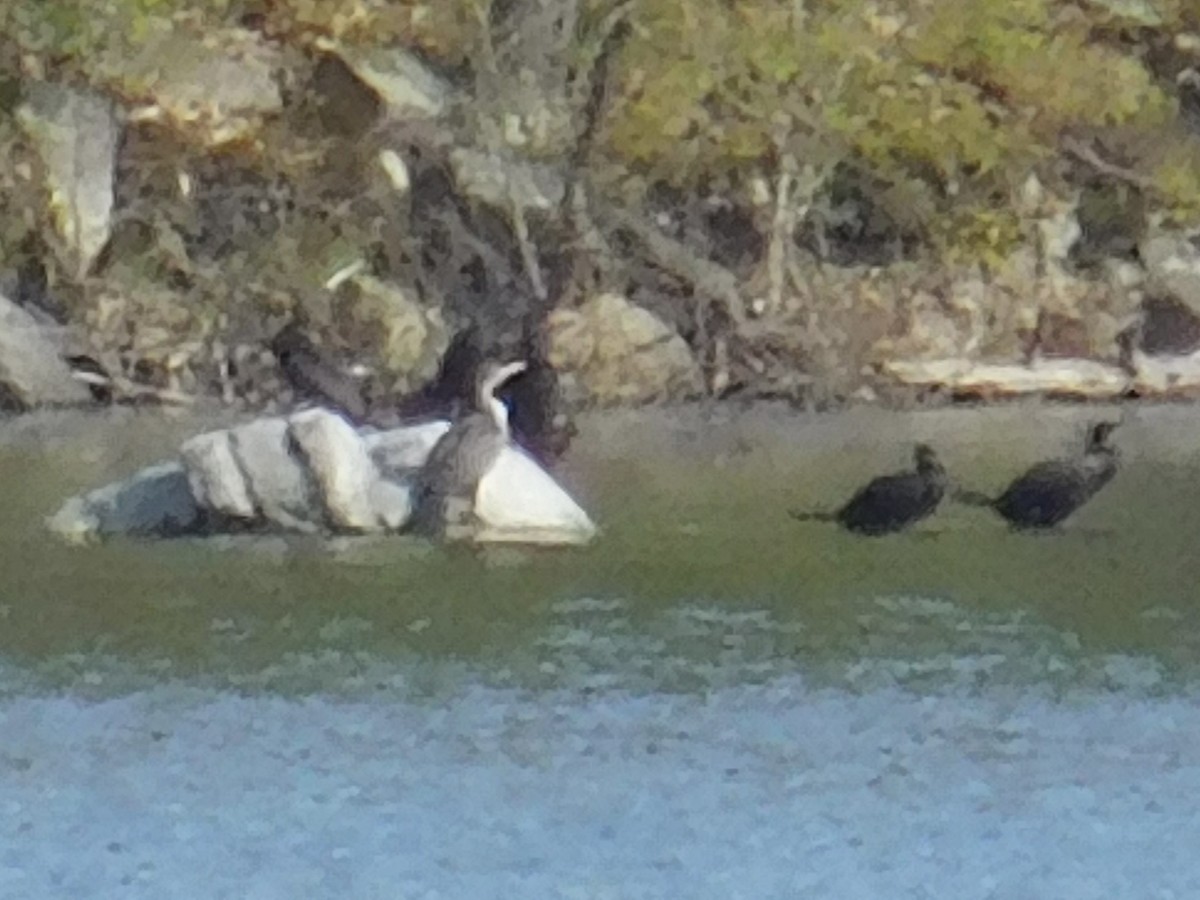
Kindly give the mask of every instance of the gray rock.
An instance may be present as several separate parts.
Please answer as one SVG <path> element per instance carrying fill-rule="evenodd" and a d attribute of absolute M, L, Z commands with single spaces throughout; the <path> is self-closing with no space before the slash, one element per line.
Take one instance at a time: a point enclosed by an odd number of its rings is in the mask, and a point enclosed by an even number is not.
<path fill-rule="evenodd" d="M 229 430 L 222 430 L 202 434 L 189 439 L 180 447 L 180 454 L 194 498 L 199 505 L 218 514 L 243 521 L 253 521 L 257 516 L 257 510 L 236 457 Z"/>
<path fill-rule="evenodd" d="M 60 355 L 60 342 L 57 330 L 41 325 L 23 308 L 0 296 L 0 385 L 8 396 L 27 409 L 43 405 L 66 405 L 87 403 L 92 398 L 87 386 L 73 376 L 70 368 Z"/>
<path fill-rule="evenodd" d="M 317 41 L 318 47 L 339 57 L 354 74 L 377 94 L 385 105 L 390 117 L 400 120 L 437 118 L 444 113 L 448 105 L 451 93 L 449 85 L 423 64 L 416 56 L 401 47 L 343 46 L 327 38 Z"/>
<path fill-rule="evenodd" d="M 1139 247 L 1139 253 L 1152 285 L 1168 293 L 1189 307 L 1193 313 L 1200 314 L 1200 250 L 1187 236 L 1176 233 L 1161 232 L 1144 240 Z"/>
<path fill-rule="evenodd" d="M 155 38 L 134 59 L 120 58 L 109 60 L 103 74 L 120 90 L 144 103 L 130 114 L 136 120 L 165 120 L 211 147 L 247 139 L 259 132 L 266 120 L 282 111 L 283 101 L 277 74 L 283 67 L 282 51 L 255 32 L 243 29 L 211 29 L 201 38 L 180 28 Z"/>
<path fill-rule="evenodd" d="M 342 417 L 323 409 L 311 409 L 294 414 L 289 421 L 289 431 L 304 460 L 310 475 L 317 486 L 330 522 L 335 529 L 362 532 L 382 530 L 383 523 L 374 502 L 378 473 L 366 448 L 353 427 Z"/>
<path fill-rule="evenodd" d="M 279 417 L 256 420 L 229 431 L 231 449 L 258 516 L 273 524 L 292 531 L 317 532 L 320 518 L 319 501 L 310 482 L 306 468 L 289 451 L 290 434 L 287 420 Z"/>
<path fill-rule="evenodd" d="M 402 479 L 420 468 L 439 439 L 451 427 L 449 422 L 440 420 L 421 424 L 392 429 L 363 436 L 363 443 L 379 471 L 387 478 Z"/>
<path fill-rule="evenodd" d="M 495 153 L 465 147 L 454 150 L 449 156 L 456 184 L 462 193 L 507 214 L 515 205 L 524 211 L 542 211 L 556 209 L 564 196 L 565 186 L 561 177 L 548 166 L 521 161 Z"/>
<path fill-rule="evenodd" d="M 346 293 L 353 298 L 354 319 L 378 335 L 381 362 L 389 372 L 405 373 L 404 379 L 394 387 L 399 390 L 413 390 L 436 375 L 439 361 L 449 342 L 449 335 L 438 308 L 425 308 L 407 292 L 395 285 L 367 275 L 352 275 Z"/>
<path fill-rule="evenodd" d="M 32 140 L 43 163 L 51 214 L 63 246 L 58 249 L 65 265 L 79 278 L 86 275 L 111 234 L 114 193 L 115 156 L 119 138 L 119 130 L 112 105 L 100 96 L 56 84 L 35 82 L 28 86 L 25 102 L 19 110 L 18 118 Z"/>
<path fill-rule="evenodd" d="M 415 509 L 413 483 L 412 478 L 395 481 L 376 477 L 370 489 L 370 500 L 379 522 L 389 531 L 400 531 L 409 523 Z"/>
<path fill-rule="evenodd" d="M 202 520 L 202 513 L 191 493 L 188 474 L 182 465 L 172 462 L 147 468 L 127 480 L 69 499 L 47 523 L 52 532 L 74 542 L 82 542 L 113 534 L 145 536 L 173 536 L 193 532 Z"/>
<path fill-rule="evenodd" d="M 572 380 L 582 398 L 600 405 L 650 402 L 655 400 L 692 398 L 704 392 L 703 374 L 689 347 L 680 335 L 648 311 L 615 294 L 603 294 L 589 300 L 576 309 L 558 309 L 548 319 L 550 338 L 549 362 L 564 376 L 564 386 L 570 388 Z"/>

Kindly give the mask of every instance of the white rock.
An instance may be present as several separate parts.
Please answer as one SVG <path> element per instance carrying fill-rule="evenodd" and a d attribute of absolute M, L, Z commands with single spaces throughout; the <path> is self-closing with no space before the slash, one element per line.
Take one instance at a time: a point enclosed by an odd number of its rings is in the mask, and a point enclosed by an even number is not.
<path fill-rule="evenodd" d="M 229 431 L 223 430 L 201 434 L 187 440 L 180 448 L 180 455 L 196 502 L 206 509 L 237 519 L 252 520 L 258 515 L 256 507 L 235 456 Z"/>
<path fill-rule="evenodd" d="M 414 509 L 414 493 L 411 480 L 393 481 L 378 477 L 373 483 L 370 492 L 370 499 L 378 520 L 387 530 L 398 531 L 404 528 L 411 519 Z"/>
<path fill-rule="evenodd" d="M 19 119 L 36 146 L 43 163 L 50 206 L 58 233 L 65 245 L 67 259 L 63 260 L 77 278 L 85 276 L 111 234 L 116 151 L 119 139 L 119 130 L 112 104 L 104 97 L 55 84 L 35 82 L 28 85 L 26 102 L 19 111 Z"/>
<path fill-rule="evenodd" d="M 29 312 L 0 295 L 0 382 L 11 396 L 27 408 L 47 404 L 80 404 L 90 401 L 90 394 L 85 384 L 73 377 L 70 369 L 59 354 L 59 345 L 52 330 L 40 325 Z"/>
<path fill-rule="evenodd" d="M 485 526 L 476 539 L 482 541 L 513 541 L 537 543 L 585 543 L 595 536 L 596 528 L 585 512 L 555 480 L 521 449 L 511 446 L 503 451 L 494 466 L 480 482 L 476 498 L 476 515 Z"/>
<path fill-rule="evenodd" d="M 318 487 L 327 513 L 334 528 L 354 531 L 378 531 L 383 525 L 372 498 L 379 475 L 365 446 L 353 427 L 344 418 L 327 410 L 316 408 L 293 414 L 289 420 L 290 434 L 303 455 L 310 474 Z"/>
<path fill-rule="evenodd" d="M 286 529 L 307 532 L 316 532 L 321 515 L 306 468 L 289 451 L 289 426 L 286 418 L 275 417 L 256 420 L 229 431 L 231 448 L 258 515 Z"/>
<path fill-rule="evenodd" d="M 187 533 L 198 524 L 201 514 L 190 489 L 188 474 L 180 463 L 167 463 L 145 469 L 125 481 L 103 487 L 83 495 L 70 498 L 47 523 L 51 531 L 70 540 L 80 542 L 111 534 L 121 534 L 166 536 Z"/>

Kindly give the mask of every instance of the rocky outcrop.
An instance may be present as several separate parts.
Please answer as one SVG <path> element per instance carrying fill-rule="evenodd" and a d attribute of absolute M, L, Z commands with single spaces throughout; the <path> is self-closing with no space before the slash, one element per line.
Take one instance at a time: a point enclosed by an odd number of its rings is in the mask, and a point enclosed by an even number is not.
<path fill-rule="evenodd" d="M 66 405 L 83 404 L 91 401 L 91 393 L 85 384 L 74 377 L 70 368 L 60 355 L 61 347 L 53 328 L 39 323 L 29 312 L 0 295 L 0 391 L 11 406 L 27 409 L 48 405 Z"/>
<path fill-rule="evenodd" d="M 241 29 L 215 29 L 201 36 L 180 28 L 153 38 L 134 59 L 111 60 L 101 71 L 115 87 L 131 99 L 130 116 L 134 121 L 165 120 L 177 129 L 195 137 L 204 146 L 217 147 L 253 137 L 284 105 L 277 76 L 283 64 L 281 52 L 256 33 Z"/>
<path fill-rule="evenodd" d="M 558 309 L 550 315 L 548 323 L 549 361 L 561 373 L 565 392 L 573 391 L 585 401 L 596 405 L 637 404 L 694 397 L 704 392 L 703 375 L 687 344 L 680 335 L 648 311 L 638 307 L 617 294 L 603 294 L 589 300 L 576 309 Z"/>
<path fill-rule="evenodd" d="M 41 161 L 49 207 L 59 242 L 59 252 L 65 267 L 76 278 L 84 278 L 111 235 L 114 198 L 114 166 L 120 133 L 112 103 L 98 94 L 52 83 L 32 82 L 27 87 L 25 100 L 18 117 L 36 148 Z"/>
<path fill-rule="evenodd" d="M 1149 237 L 1139 246 L 1139 253 L 1152 286 L 1182 302 L 1195 314 L 1200 315 L 1200 250 L 1187 235 L 1173 233 L 1159 233 Z"/>
<path fill-rule="evenodd" d="M 154 536 L 250 531 L 359 534 L 403 531 L 412 517 L 414 481 L 433 445 L 450 424 L 442 421 L 359 435 L 341 416 L 314 408 L 286 418 L 269 418 L 193 437 L 181 446 L 179 461 L 149 468 L 123 482 L 68 500 L 48 524 L 53 531 L 76 542 L 118 534 Z M 539 465 L 517 447 L 509 447 L 482 480 L 476 498 L 477 529 L 467 536 L 477 541 L 558 544 L 584 543 L 596 532 L 588 516 Z"/>

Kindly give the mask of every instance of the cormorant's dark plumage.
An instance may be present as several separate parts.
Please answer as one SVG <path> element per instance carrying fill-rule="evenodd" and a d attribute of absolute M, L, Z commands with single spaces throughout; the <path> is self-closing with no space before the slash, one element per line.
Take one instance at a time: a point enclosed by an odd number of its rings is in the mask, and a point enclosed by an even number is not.
<path fill-rule="evenodd" d="M 871 536 L 877 536 L 902 530 L 929 516 L 936 510 L 944 495 L 946 486 L 946 474 L 932 447 L 919 443 L 914 450 L 915 470 L 876 478 L 866 485 L 836 512 L 792 512 L 793 517 L 803 520 L 829 521 L 836 522 L 849 531 Z"/>
<path fill-rule="evenodd" d="M 338 411 L 356 426 L 364 423 L 368 413 L 368 406 L 358 381 L 341 370 L 301 329 L 296 323 L 290 323 L 272 339 L 271 349 L 278 361 L 282 371 L 298 399 L 314 402 Z"/>
<path fill-rule="evenodd" d="M 1040 529 L 1053 527 L 1066 519 L 1099 492 L 1115 476 L 1119 463 L 1118 451 L 1107 442 L 1117 423 L 1098 422 L 1089 429 L 1086 447 L 1082 458 L 1071 460 L 1053 460 L 1037 464 L 1011 483 L 1002 494 L 994 498 L 972 492 L 960 492 L 955 498 L 967 504 L 990 507 L 1017 529 Z"/>
<path fill-rule="evenodd" d="M 519 356 L 527 361 L 527 368 L 499 388 L 496 395 L 509 409 L 509 419 L 513 440 L 545 466 L 550 466 L 565 453 L 576 431 L 561 404 L 557 374 L 542 352 L 535 330 L 531 329 L 522 342 Z M 484 363 L 483 338 L 477 326 L 472 325 L 457 332 L 451 341 L 435 379 L 423 389 L 399 401 L 394 408 L 401 419 L 426 417 L 453 418 L 474 403 L 476 386 Z"/>
<path fill-rule="evenodd" d="M 499 387 L 524 369 L 526 364 L 519 361 L 505 365 L 490 363 L 481 368 L 476 397 L 476 410 L 458 419 L 433 447 L 421 470 L 418 480 L 414 526 L 417 530 L 438 530 L 457 517 L 454 510 L 473 511 L 475 494 L 480 481 L 493 466 L 510 441 L 508 410 L 495 394 Z"/>

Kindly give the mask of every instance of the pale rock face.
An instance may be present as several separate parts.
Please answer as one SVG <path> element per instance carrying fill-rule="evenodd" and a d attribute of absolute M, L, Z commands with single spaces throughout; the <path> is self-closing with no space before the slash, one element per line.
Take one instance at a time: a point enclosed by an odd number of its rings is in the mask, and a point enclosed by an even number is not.
<path fill-rule="evenodd" d="M 518 448 L 511 446 L 502 452 L 493 468 L 481 480 L 476 497 L 476 515 L 485 527 L 479 536 L 480 540 L 584 543 L 595 535 L 595 526 L 579 505 L 531 458 Z"/>
<path fill-rule="evenodd" d="M 445 112 L 451 93 L 449 85 L 430 70 L 412 53 L 397 47 L 367 47 L 342 44 L 324 37 L 315 43 L 319 49 L 337 55 L 356 76 L 373 90 L 382 101 L 391 117 L 400 120 L 437 118 Z"/>
<path fill-rule="evenodd" d="M 234 453 L 229 431 L 216 431 L 194 436 L 181 446 L 180 455 L 194 498 L 202 507 L 233 518 L 249 521 L 256 517 L 257 511 Z"/>
<path fill-rule="evenodd" d="M 52 330 L 39 324 L 30 313 L 0 294 L 0 382 L 12 397 L 28 408 L 44 405 L 60 405 L 83 404 L 90 401 L 90 394 L 85 384 L 73 377 L 69 367 L 60 356 L 60 345 L 54 338 Z"/>
<path fill-rule="evenodd" d="M 31 138 L 43 163 L 50 209 L 62 247 L 63 262 L 80 279 L 87 273 L 111 235 L 116 155 L 120 132 L 112 104 L 102 96 L 51 83 L 32 83 L 28 88 L 26 103 L 19 109 L 18 118 Z"/>
<path fill-rule="evenodd" d="M 290 433 L 303 456 L 309 472 L 317 484 L 331 523 L 335 528 L 353 531 L 371 531 L 379 529 L 380 523 L 371 497 L 378 473 L 365 447 L 353 427 L 344 418 L 321 409 L 313 409 L 294 414 L 289 421 Z"/>
<path fill-rule="evenodd" d="M 305 468 L 289 451 L 290 434 L 288 420 L 277 417 L 253 421 L 230 431 L 231 448 L 258 514 L 269 522 L 290 530 L 308 532 L 316 531 L 320 515 L 314 516 L 314 507 L 318 506 Z"/>

